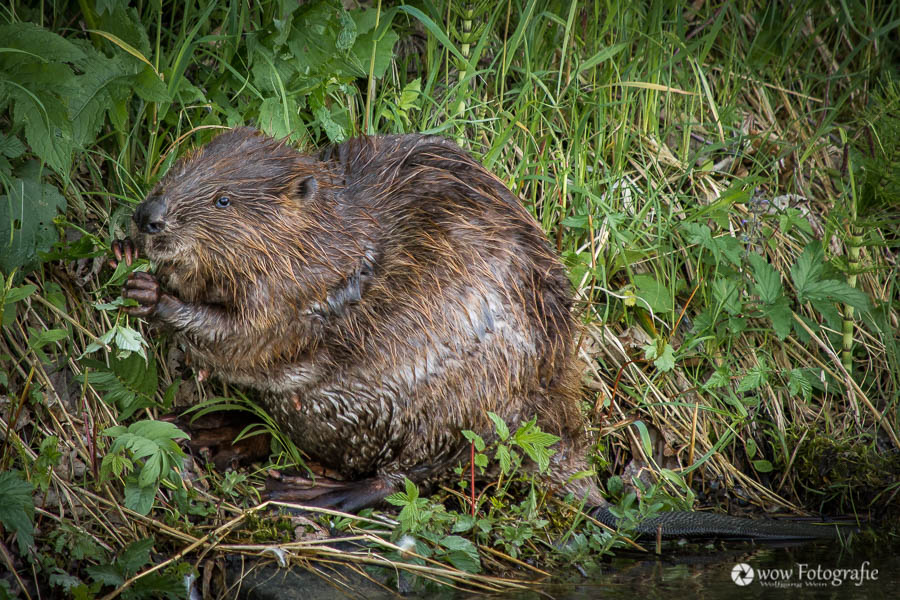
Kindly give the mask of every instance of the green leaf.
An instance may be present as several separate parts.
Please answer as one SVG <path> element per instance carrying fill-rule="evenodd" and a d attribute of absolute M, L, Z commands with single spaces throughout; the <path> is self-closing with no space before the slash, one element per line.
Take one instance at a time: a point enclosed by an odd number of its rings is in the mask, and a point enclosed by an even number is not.
<path fill-rule="evenodd" d="M 665 372 L 671 371 L 675 368 L 674 349 L 667 341 L 663 346 L 663 350 L 653 363 L 660 371 Z"/>
<path fill-rule="evenodd" d="M 124 503 L 127 508 L 141 515 L 147 515 L 152 508 L 158 485 L 155 484 L 143 487 L 138 484 L 137 478 L 133 476 L 126 477 L 124 489 Z"/>
<path fill-rule="evenodd" d="M 871 307 L 868 296 L 860 290 L 851 286 L 845 282 L 834 280 L 821 280 L 808 284 L 805 289 L 805 296 L 810 302 L 825 301 L 847 304 L 862 312 L 868 312 Z"/>
<path fill-rule="evenodd" d="M 377 38 L 377 44 L 375 48 L 375 59 L 373 73 L 374 79 L 383 79 L 393 57 L 393 47 L 399 39 L 399 35 L 383 23 L 381 23 L 378 30 L 372 30 L 358 36 L 350 52 L 351 58 L 349 64 L 358 77 L 368 76 L 372 54 L 373 42 Z"/>
<path fill-rule="evenodd" d="M 510 473 L 512 465 L 512 460 L 509 448 L 505 445 L 501 444 L 497 446 L 495 457 L 500 463 L 501 470 L 506 476 Z"/>
<path fill-rule="evenodd" d="M 24 166 L 10 182 L 5 196 L 0 196 L 0 271 L 8 273 L 18 268 L 28 271 L 35 267 L 38 261 L 38 252 L 48 252 L 59 238 L 53 221 L 59 211 L 65 211 L 66 201 L 56 187 L 41 182 L 39 164 L 34 160 Z"/>
<path fill-rule="evenodd" d="M 749 439 L 745 444 L 745 448 L 748 458 L 752 459 L 756 454 L 757 450 L 757 446 L 755 440 Z"/>
<path fill-rule="evenodd" d="M 132 85 L 134 90 L 140 98 L 146 101 L 160 103 L 167 102 L 171 102 L 172 98 L 169 96 L 167 87 L 154 70 L 150 67 L 145 65 L 139 73 L 133 76 L 132 80 Z"/>
<path fill-rule="evenodd" d="M 133 353 L 124 358 L 109 356 L 109 367 L 98 361 L 83 359 L 82 362 L 85 366 L 98 369 L 87 373 L 88 380 L 100 393 L 104 401 L 117 407 L 120 411 L 119 418 L 124 420 L 141 408 L 153 405 L 158 382 L 156 363 L 152 354 L 145 360 L 138 353 Z M 79 375 L 76 379 L 82 383 L 86 375 Z M 108 343 L 109 332 L 101 341 Z"/>
<path fill-rule="evenodd" d="M 507 425 L 500 416 L 493 412 L 489 411 L 487 413 L 489 417 L 493 423 L 501 441 L 506 441 L 509 436 L 509 430 Z"/>
<path fill-rule="evenodd" d="M 674 310 L 674 302 L 672 293 L 666 285 L 658 281 L 653 275 L 645 274 L 639 274 L 634 276 L 633 280 L 636 290 L 636 295 L 647 303 L 654 313 L 666 313 Z M 638 306 L 647 306 L 639 302 Z"/>
<path fill-rule="evenodd" d="M 751 368 L 746 375 L 742 378 L 737 387 L 737 392 L 742 393 L 750 391 L 758 388 L 762 385 L 767 382 L 768 376 L 768 368 L 764 365 L 760 364 Z"/>
<path fill-rule="evenodd" d="M 0 132 L 0 153 L 8 158 L 13 159 L 17 158 L 25 152 L 25 146 L 15 135 L 5 135 Z"/>
<path fill-rule="evenodd" d="M 801 395 L 805 401 L 809 401 L 811 399 L 812 391 L 812 384 L 807 377 L 803 369 L 796 368 L 790 370 L 788 378 L 788 385 L 790 393 L 794 396 Z"/>
<path fill-rule="evenodd" d="M 712 289 L 713 295 L 721 309 L 731 315 L 736 315 L 743 311 L 743 305 L 740 300 L 740 290 L 737 282 L 729 278 L 720 278 L 714 280 L 712 284 Z"/>
<path fill-rule="evenodd" d="M 277 138 L 288 138 L 294 141 L 297 133 L 303 130 L 300 120 L 296 103 L 292 97 L 288 97 L 288 103 L 286 107 L 279 96 L 264 99 L 260 105 L 258 123 L 259 127 L 270 136 Z"/>
<path fill-rule="evenodd" d="M 478 435 L 470 430 L 463 430 L 462 433 L 463 435 L 469 442 L 474 444 L 477 451 L 482 453 L 486 447 L 483 438 Z"/>
<path fill-rule="evenodd" d="M 476 453 L 474 462 L 476 467 L 483 469 L 487 468 L 488 464 L 488 458 L 485 454 L 481 453 Z"/>
<path fill-rule="evenodd" d="M 125 351 L 134 352 L 146 361 L 146 355 L 144 349 L 146 342 L 140 333 L 132 328 L 121 324 L 115 328 L 115 343 L 118 348 Z M 147 395 L 151 395 L 156 386 L 154 381 L 153 390 L 147 390 Z"/>
<path fill-rule="evenodd" d="M 14 66 L 37 59 L 43 62 L 75 62 L 83 58 L 83 52 L 73 43 L 60 36 L 32 23 L 24 22 L 19 22 L 11 24 L 0 26 L 0 39 L 4 48 L 11 48 L 22 51 L 24 55 L 8 55 L 3 57 L 0 67 L 9 70 Z"/>
<path fill-rule="evenodd" d="M 727 386 L 725 385 L 730 385 L 731 377 L 731 372 L 727 365 L 723 364 L 717 368 L 710 376 L 703 386 L 706 389 L 712 389 Z"/>
<path fill-rule="evenodd" d="M 776 334 L 780 340 L 785 340 L 790 333 L 793 323 L 793 313 L 790 306 L 789 300 L 784 296 L 779 296 L 774 303 L 762 306 L 761 310 L 771 321 Z"/>
<path fill-rule="evenodd" d="M 404 111 L 407 111 L 413 108 L 417 108 L 417 101 L 421 93 L 421 78 L 417 78 L 406 84 L 401 92 L 397 107 Z"/>
<path fill-rule="evenodd" d="M 754 291 L 764 303 L 771 304 L 777 301 L 784 294 L 779 272 L 761 256 L 757 254 L 750 254 L 749 261 L 753 269 L 755 282 Z"/>
<path fill-rule="evenodd" d="M 340 31 L 337 37 L 336 45 L 339 50 L 345 51 L 351 48 L 355 43 L 357 36 L 357 24 L 347 11 L 339 11 Z"/>
<path fill-rule="evenodd" d="M 823 251 L 821 245 L 817 240 L 806 246 L 803 251 L 794 264 L 791 269 L 791 276 L 797 291 L 798 295 L 801 299 L 805 296 L 807 287 L 819 280 L 822 272 L 825 260 Z"/>
<path fill-rule="evenodd" d="M 29 284 L 18 287 L 11 288 L 7 293 L 3 299 L 5 305 L 10 305 L 26 298 L 32 294 L 37 290 L 37 286 L 30 284 Z"/>
<path fill-rule="evenodd" d="M 631 424 L 638 430 L 645 455 L 649 457 L 653 455 L 651 439 L 647 426 L 642 421 L 638 420 Z"/>
<path fill-rule="evenodd" d="M 346 137 L 344 130 L 332 117 L 331 111 L 325 106 L 320 106 L 314 109 L 313 113 L 319 124 L 324 130 L 330 142 L 335 143 L 343 142 Z"/>
<path fill-rule="evenodd" d="M 41 348 L 46 345 L 66 338 L 68 334 L 67 330 L 63 329 L 55 329 L 45 330 L 39 333 L 29 328 L 33 333 L 33 335 L 29 337 L 29 346 L 33 348 Z"/>
<path fill-rule="evenodd" d="M 126 574 L 130 576 L 138 573 L 142 568 L 150 563 L 150 551 L 154 543 L 153 538 L 145 538 L 136 541 L 127 546 L 116 559 L 116 564 L 124 570 Z"/>
<path fill-rule="evenodd" d="M 94 565 L 85 567 L 85 570 L 94 581 L 109 586 L 118 587 L 125 583 L 125 578 L 118 567 L 111 565 Z"/>
<path fill-rule="evenodd" d="M 47 91 L 34 91 L 30 93 L 20 88 L 14 88 L 9 94 L 15 102 L 13 111 L 16 122 L 24 123 L 25 137 L 33 152 L 65 179 L 68 175 L 75 144 L 73 137 L 71 123 L 67 108 L 57 96 Z M 42 67 L 47 74 L 46 79 L 59 78 L 59 73 L 52 73 L 49 66 Z M 50 85 L 49 81 L 44 85 Z"/>
<path fill-rule="evenodd" d="M 16 533 L 19 551 L 21 555 L 25 555 L 34 544 L 34 528 L 33 524 L 34 506 L 32 498 L 33 488 L 32 484 L 23 480 L 20 471 L 9 470 L 0 473 L 0 524 L 9 531 Z"/>
<path fill-rule="evenodd" d="M 480 559 L 475 545 L 469 540 L 460 536 L 454 535 L 449 535 L 441 539 L 440 545 L 448 550 L 446 557 L 451 564 L 458 569 L 475 574 L 481 570 Z"/>
<path fill-rule="evenodd" d="M 758 472 L 763 473 L 768 473 L 772 471 L 773 467 L 770 461 L 761 459 L 752 461 L 753 466 Z"/>

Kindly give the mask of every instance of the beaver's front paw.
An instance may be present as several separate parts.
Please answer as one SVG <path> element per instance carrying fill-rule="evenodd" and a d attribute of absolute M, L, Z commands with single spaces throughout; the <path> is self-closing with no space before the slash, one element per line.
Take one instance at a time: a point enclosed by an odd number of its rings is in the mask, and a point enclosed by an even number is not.
<path fill-rule="evenodd" d="M 154 275 L 144 272 L 136 271 L 131 273 L 123 288 L 122 298 L 136 300 L 139 305 L 126 307 L 123 309 L 130 315 L 146 317 L 155 313 L 161 298 L 160 286 Z"/>
<path fill-rule="evenodd" d="M 115 261 L 111 260 L 108 262 L 112 268 L 116 268 L 117 264 L 124 259 L 127 266 L 131 266 L 134 260 L 138 258 L 139 254 L 138 250 L 130 238 L 126 238 L 121 240 L 114 240 L 111 244 L 111 249 L 115 257 Z"/>

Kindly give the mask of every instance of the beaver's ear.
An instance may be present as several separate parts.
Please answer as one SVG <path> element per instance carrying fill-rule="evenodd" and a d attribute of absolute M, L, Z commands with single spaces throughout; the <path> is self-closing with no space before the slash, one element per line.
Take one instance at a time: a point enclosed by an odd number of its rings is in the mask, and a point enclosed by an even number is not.
<path fill-rule="evenodd" d="M 291 184 L 289 197 L 300 203 L 305 203 L 316 198 L 318 188 L 318 184 L 314 174 L 309 176 L 296 178 Z"/>

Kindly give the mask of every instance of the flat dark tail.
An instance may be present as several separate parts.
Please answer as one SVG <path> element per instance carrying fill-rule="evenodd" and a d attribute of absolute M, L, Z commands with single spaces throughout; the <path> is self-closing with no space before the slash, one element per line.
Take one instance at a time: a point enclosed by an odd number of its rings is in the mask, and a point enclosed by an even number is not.
<path fill-rule="evenodd" d="M 648 538 L 655 538 L 659 529 L 663 539 L 680 538 L 699 539 L 756 540 L 784 541 L 797 540 L 834 539 L 840 534 L 847 534 L 857 529 L 853 525 L 840 523 L 809 523 L 785 520 L 759 519 L 750 519 L 712 513 L 675 511 L 663 513 L 640 522 L 633 531 L 635 537 Z M 591 514 L 594 518 L 613 529 L 617 529 L 620 519 L 612 514 L 607 507 L 599 507 Z"/>

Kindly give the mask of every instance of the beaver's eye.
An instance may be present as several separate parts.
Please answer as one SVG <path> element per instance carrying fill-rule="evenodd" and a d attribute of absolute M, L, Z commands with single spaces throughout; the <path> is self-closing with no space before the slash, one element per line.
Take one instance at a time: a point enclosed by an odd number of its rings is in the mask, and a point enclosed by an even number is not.
<path fill-rule="evenodd" d="M 218 208 L 224 208 L 229 206 L 231 201 L 227 196 L 223 196 L 218 198 L 215 202 L 215 206 Z"/>

